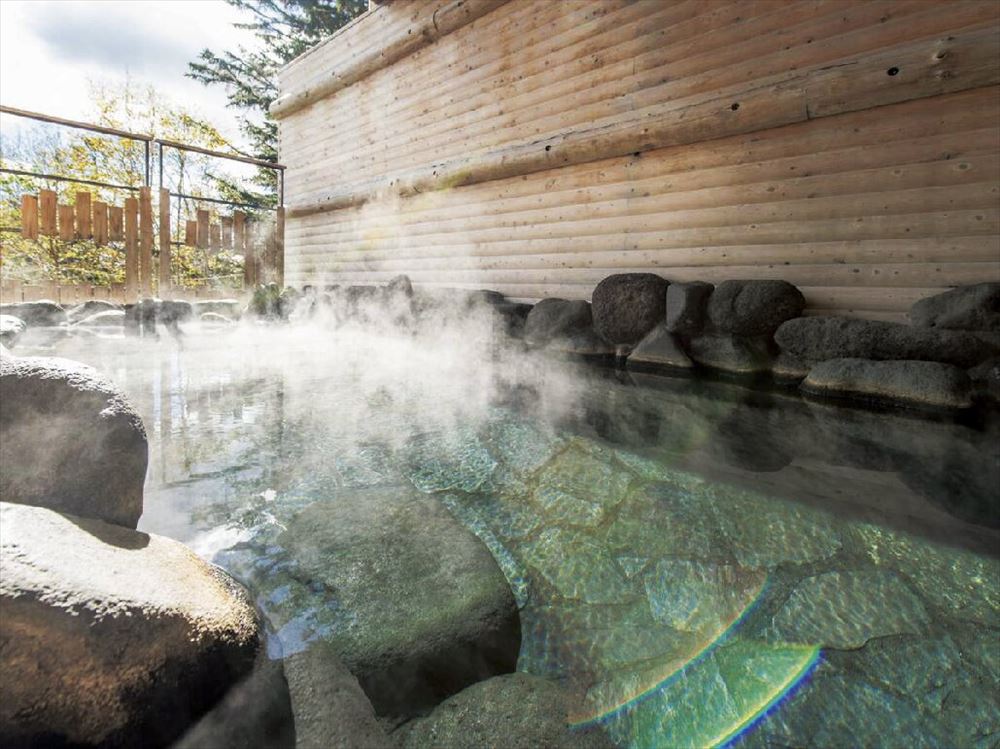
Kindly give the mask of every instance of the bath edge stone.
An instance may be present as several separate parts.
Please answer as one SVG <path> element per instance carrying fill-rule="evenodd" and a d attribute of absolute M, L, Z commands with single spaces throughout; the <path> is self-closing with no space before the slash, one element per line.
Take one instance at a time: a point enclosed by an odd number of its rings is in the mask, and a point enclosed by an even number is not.
<path fill-rule="evenodd" d="M 898 360 L 890 361 L 876 361 L 864 359 L 846 358 L 825 361 L 812 368 L 800 387 L 805 394 L 891 402 L 911 406 L 938 409 L 964 409 L 972 406 L 972 391 L 970 379 L 966 372 L 952 365 L 935 362 Z"/>

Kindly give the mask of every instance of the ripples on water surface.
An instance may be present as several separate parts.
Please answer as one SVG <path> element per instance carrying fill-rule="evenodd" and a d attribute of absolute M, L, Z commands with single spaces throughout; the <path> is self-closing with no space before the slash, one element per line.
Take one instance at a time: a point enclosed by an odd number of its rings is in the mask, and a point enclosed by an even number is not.
<path fill-rule="evenodd" d="M 143 415 L 151 440 L 143 529 L 182 540 L 247 583 L 271 623 L 273 653 L 293 654 L 350 622 L 332 592 L 297 574 L 291 539 L 299 512 L 318 502 L 406 501 L 415 491 L 435 495 L 486 543 L 506 575 L 522 609 L 521 670 L 558 679 L 582 696 L 575 724 L 601 727 L 619 747 L 756 746 L 997 746 L 1000 741 L 1000 645 L 1000 567 L 996 558 L 1000 445 L 996 423 L 966 425 L 838 408 L 721 384 L 588 371 L 567 363 L 515 355 L 481 359 L 474 350 L 432 348 L 418 342 L 312 331 L 243 328 L 222 338 L 191 336 L 182 351 L 171 341 L 69 340 L 46 352 L 92 363 L 125 388 Z"/>

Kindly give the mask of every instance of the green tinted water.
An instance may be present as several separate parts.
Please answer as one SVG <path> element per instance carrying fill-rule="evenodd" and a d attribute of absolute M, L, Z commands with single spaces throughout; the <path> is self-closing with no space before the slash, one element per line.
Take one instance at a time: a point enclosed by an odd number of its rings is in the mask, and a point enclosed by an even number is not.
<path fill-rule="evenodd" d="M 1000 466 L 996 425 L 969 426 L 848 410 L 722 385 L 656 378 L 590 376 L 565 363 L 470 363 L 462 351 L 441 352 L 400 341 L 286 339 L 279 350 L 269 332 L 241 331 L 226 339 L 189 339 L 185 346 L 115 341 L 63 342 L 56 353 L 92 363 L 120 383 L 140 408 L 150 435 L 151 462 L 141 529 L 179 538 L 250 586 L 273 628 L 272 654 L 293 654 L 351 622 L 331 590 L 310 583 L 287 546 L 299 512 L 317 502 L 405 501 L 415 491 L 435 495 L 486 544 L 502 568 L 521 607 L 522 645 L 518 669 L 560 680 L 579 696 L 574 724 L 600 727 L 620 747 L 771 746 L 996 746 L 1000 740 L 1000 569 L 995 532 Z"/>

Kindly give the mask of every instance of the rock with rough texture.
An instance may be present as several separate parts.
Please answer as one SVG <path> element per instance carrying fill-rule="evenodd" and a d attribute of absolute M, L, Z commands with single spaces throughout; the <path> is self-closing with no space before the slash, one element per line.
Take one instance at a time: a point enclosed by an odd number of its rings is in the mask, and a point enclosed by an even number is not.
<path fill-rule="evenodd" d="M 775 340 L 781 349 L 810 364 L 838 358 L 857 358 L 879 360 L 910 360 L 937 361 L 967 368 L 1000 354 L 1000 341 L 966 332 L 920 328 L 896 323 L 830 316 L 818 316 L 792 319 L 782 324 L 775 334 Z"/>
<path fill-rule="evenodd" d="M 238 299 L 216 299 L 214 300 L 198 300 L 191 302 L 192 314 L 199 316 L 205 313 L 214 313 L 219 314 L 231 319 L 239 319 L 242 305 Z"/>
<path fill-rule="evenodd" d="M 39 301 L 4 304 L 0 304 L 0 314 L 11 315 L 20 319 L 28 326 L 55 326 L 67 322 L 67 315 L 61 306 L 51 300 L 39 300 Z"/>
<path fill-rule="evenodd" d="M 0 581 L 0 669 L 0 746 L 49 746 L 166 747 L 251 669 L 261 640 L 260 624 L 246 592 L 219 569 L 206 563 L 179 542 L 90 519 L 60 514 L 44 508 L 0 503 L 2 577 Z"/>
<path fill-rule="evenodd" d="M 592 296 L 593 321 L 595 332 L 606 341 L 614 345 L 630 345 L 639 342 L 647 333 L 664 320 L 665 315 L 668 281 L 654 274 L 646 273 L 626 273 L 608 276 L 597 285 Z"/>
<path fill-rule="evenodd" d="M 674 333 L 670 332 L 666 324 L 661 323 L 643 338 L 630 353 L 627 361 L 629 367 L 642 366 L 671 368 L 689 370 L 695 366 L 693 361 L 685 352 Z"/>
<path fill-rule="evenodd" d="M 707 302 L 715 286 L 709 283 L 697 281 L 693 282 L 672 282 L 666 292 L 666 326 L 668 331 L 681 334 L 692 335 L 701 332 L 704 326 Z"/>
<path fill-rule="evenodd" d="M 911 322 L 917 326 L 959 330 L 1000 332 L 1000 283 L 992 282 L 958 287 L 937 295 L 921 299 L 912 305 L 909 315 Z"/>
<path fill-rule="evenodd" d="M 373 707 L 355 677 L 326 643 L 319 642 L 302 652 L 296 653 L 284 659 L 284 669 L 293 708 L 297 749 L 353 749 L 358 746 L 367 749 L 389 749 L 394 746 L 376 718 Z"/>
<path fill-rule="evenodd" d="M 410 298 L 413 296 L 413 288 L 412 283 L 408 276 L 404 274 L 400 274 L 391 279 L 386 286 L 386 293 L 390 295 L 397 294 Z"/>
<path fill-rule="evenodd" d="M 0 362 L 0 452 L 0 500 L 41 506 L 135 528 L 142 511 L 143 489 L 148 457 L 147 440 L 141 418 L 116 386 L 91 367 L 65 359 L 37 357 L 3 358 Z"/>
<path fill-rule="evenodd" d="M 688 353 L 695 362 L 706 367 L 732 374 L 748 376 L 769 372 L 772 360 L 767 339 L 761 338 L 745 338 L 726 335 L 701 335 L 690 339 Z"/>
<path fill-rule="evenodd" d="M 507 749 L 572 749 L 588 747 L 612 747 L 611 742 L 598 729 L 585 732 L 571 730 L 568 721 L 577 708 L 570 695 L 557 683 L 524 673 L 515 673 L 490 679 L 468 688 L 439 705 L 429 717 L 412 721 L 398 731 L 403 749 L 479 749 L 483 747 L 503 747 Z"/>
<path fill-rule="evenodd" d="M 552 351 L 584 357 L 610 357 L 615 355 L 615 347 L 605 341 L 592 330 L 588 330 L 569 336 L 554 339 L 547 348 Z"/>
<path fill-rule="evenodd" d="M 498 328 L 511 337 L 522 338 L 526 319 L 532 308 L 531 304 L 502 301 L 492 305 L 495 315 L 495 319 Z"/>
<path fill-rule="evenodd" d="M 1000 401 L 1000 357 L 994 357 L 968 370 L 968 375 L 977 393 L 982 396 Z"/>
<path fill-rule="evenodd" d="M 587 301 L 550 298 L 542 300 L 533 306 L 525 321 L 524 330 L 524 340 L 533 345 L 544 345 L 558 338 L 565 338 L 590 331 L 592 327 L 592 317 L 591 306 Z"/>
<path fill-rule="evenodd" d="M 78 320 L 74 325 L 87 327 L 96 326 L 114 326 L 119 327 L 124 324 L 125 312 L 121 310 L 108 310 L 98 312 Z"/>
<path fill-rule="evenodd" d="M 26 324 L 19 318 L 12 315 L 2 314 L 0 317 L 0 343 L 11 348 L 15 345 L 17 340 L 26 328 Z"/>
<path fill-rule="evenodd" d="M 952 365 L 923 361 L 879 361 L 846 358 L 827 361 L 814 366 L 800 387 L 807 394 L 834 396 L 899 403 L 911 406 L 948 409 L 962 409 L 972 405 L 970 380 L 966 372 Z"/>
<path fill-rule="evenodd" d="M 233 325 L 234 321 L 222 314 L 211 312 L 204 312 L 199 315 L 200 322 L 214 326 L 225 327 Z"/>
<path fill-rule="evenodd" d="M 193 315 L 193 308 L 190 302 L 183 300 L 164 300 L 160 303 L 159 320 L 168 326 L 176 322 L 181 322 L 190 319 Z"/>
<path fill-rule="evenodd" d="M 805 300 L 798 288 L 788 282 L 779 280 L 730 280 L 719 284 L 712 293 L 708 301 L 707 310 L 708 319 L 715 330 L 739 336 L 770 336 L 784 322 L 801 315 L 805 307 Z"/>
<path fill-rule="evenodd" d="M 515 669 L 520 643 L 519 621 L 515 601 L 503 573 L 483 543 L 453 517 L 437 499 L 396 489 L 373 491 L 353 502 L 330 501 L 314 504 L 295 517 L 280 542 L 292 552 L 302 576 L 331 591 L 338 603 L 339 622 L 324 638 L 357 677 L 380 715 L 411 715 L 476 681 Z"/>
<path fill-rule="evenodd" d="M 122 306 L 111 301 L 105 300 L 92 299 L 84 302 L 73 307 L 66 312 L 70 322 L 78 322 L 92 315 L 102 312 L 122 310 Z"/>

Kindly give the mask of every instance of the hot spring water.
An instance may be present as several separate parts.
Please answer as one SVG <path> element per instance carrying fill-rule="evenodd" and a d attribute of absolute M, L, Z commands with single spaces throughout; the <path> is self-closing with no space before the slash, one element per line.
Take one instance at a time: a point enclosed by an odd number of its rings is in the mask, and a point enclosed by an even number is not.
<path fill-rule="evenodd" d="M 334 594 L 305 575 L 295 549 L 309 544 L 310 528 L 299 513 L 319 503 L 398 503 L 431 493 L 484 542 L 505 573 L 521 609 L 522 643 L 518 669 L 562 681 L 581 697 L 574 724 L 599 727 L 620 747 L 842 745 L 991 746 L 1000 732 L 995 696 L 1000 679 L 1000 568 L 995 556 L 1000 442 L 996 425 L 967 425 L 844 409 L 722 384 L 608 373 L 524 353 L 492 350 L 461 330 L 449 334 L 458 345 L 349 331 L 337 333 L 302 326 L 283 329 L 241 327 L 225 334 L 189 335 L 183 345 L 105 338 L 65 340 L 52 351 L 19 346 L 18 354 L 52 353 L 93 364 L 121 385 L 143 415 L 151 442 L 142 530 L 178 538 L 246 583 L 267 616 L 273 657 L 301 652 L 347 623 Z"/>

